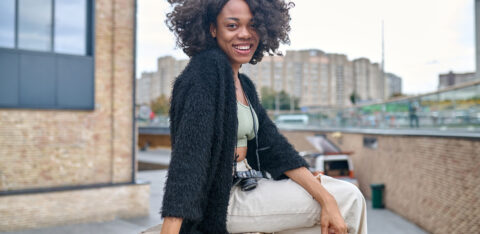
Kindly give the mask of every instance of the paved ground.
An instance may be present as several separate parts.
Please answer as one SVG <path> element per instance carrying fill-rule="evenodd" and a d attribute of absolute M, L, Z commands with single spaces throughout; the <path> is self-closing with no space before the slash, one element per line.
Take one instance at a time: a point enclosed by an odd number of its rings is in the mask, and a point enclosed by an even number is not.
<path fill-rule="evenodd" d="M 138 179 L 150 181 L 151 183 L 150 212 L 148 217 L 133 219 L 118 219 L 113 221 L 101 223 L 93 223 L 70 225 L 32 230 L 12 232 L 0 232 L 6 234 L 85 234 L 137 234 L 151 227 L 161 223 L 160 217 L 158 213 L 161 206 L 161 202 L 163 195 L 163 187 L 167 170 L 156 170 L 154 171 L 143 171 L 138 173 Z M 368 201 L 367 219 L 368 225 L 368 233 L 373 234 L 402 234 L 406 233 L 413 234 L 422 234 L 426 232 L 414 224 L 409 222 L 398 215 L 386 209 L 378 210 L 371 209 L 370 201 Z M 169 162 L 169 151 L 164 149 L 140 152 L 138 160 L 147 160 L 150 162 Z M 156 154 L 158 158 L 154 158 Z"/>
<path fill-rule="evenodd" d="M 140 151 L 137 156 L 139 161 L 147 163 L 155 163 L 164 165 L 168 165 L 170 161 L 170 157 L 171 151 L 170 149 L 163 148 L 159 148 L 157 149 L 145 151 Z"/>

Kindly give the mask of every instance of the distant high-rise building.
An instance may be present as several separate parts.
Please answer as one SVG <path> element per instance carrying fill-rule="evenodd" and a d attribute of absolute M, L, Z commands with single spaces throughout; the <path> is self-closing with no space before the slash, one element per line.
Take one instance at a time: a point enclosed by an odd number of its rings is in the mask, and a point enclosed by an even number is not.
<path fill-rule="evenodd" d="M 394 95 L 402 94 L 402 79 L 398 76 L 392 73 L 386 73 L 385 76 L 386 80 L 385 81 L 385 98 L 387 99 L 393 96 Z"/>
<path fill-rule="evenodd" d="M 259 63 L 255 65 L 246 64 L 242 66 L 241 71 L 247 74 L 256 83 L 258 90 L 262 87 L 269 87 L 278 92 L 282 90 L 295 97 L 300 98 L 299 106 L 313 109 L 327 107 L 347 107 L 352 105 L 350 98 L 352 94 L 356 93 L 360 100 L 383 100 L 384 96 L 384 82 L 381 76 L 379 64 L 373 64 L 367 59 L 358 59 L 350 62 L 345 54 L 327 54 L 320 50 L 310 49 L 311 50 L 287 51 L 285 56 L 267 56 Z"/>
<path fill-rule="evenodd" d="M 358 101 L 379 101 L 384 99 L 384 94 L 383 96 L 384 88 L 384 81 L 382 77 L 381 69 L 378 63 L 371 63 L 369 59 L 365 58 L 361 58 L 353 60 L 354 74 L 354 89 L 356 96 L 357 94 Z"/>
<path fill-rule="evenodd" d="M 455 73 L 451 71 L 449 73 L 441 74 L 439 76 L 439 82 L 438 89 L 442 89 L 453 86 L 474 81 L 477 80 L 476 75 L 477 74 L 473 72 L 469 73 Z"/>
<path fill-rule="evenodd" d="M 365 58 L 357 59 L 353 61 L 348 60 L 347 56 L 342 54 L 329 54 L 317 49 L 295 51 L 287 51 L 285 56 L 265 56 L 261 62 L 255 65 L 248 64 L 242 65 L 241 72 L 245 73 L 255 82 L 259 95 L 262 87 L 268 87 L 277 92 L 286 91 L 290 96 L 300 99 L 299 106 L 311 109 L 330 107 L 348 107 L 353 105 L 350 98 L 355 93 L 358 101 L 380 101 L 384 99 L 385 93 L 385 83 L 379 65 Z M 157 59 L 157 71 L 142 73 L 141 79 L 137 79 L 137 104 L 148 104 L 155 99 L 163 95 L 169 99 L 173 82 L 187 64 L 189 60 L 177 60 L 169 55 Z"/>
<path fill-rule="evenodd" d="M 372 94 L 371 99 L 367 99 L 369 100 L 374 101 L 381 101 L 385 99 L 384 94 L 385 96 L 385 78 L 384 74 L 381 69 L 380 65 L 377 63 L 373 63 L 371 64 L 370 65 L 370 79 L 369 81 L 371 85 L 371 90 L 370 88 L 371 96 Z"/>
<path fill-rule="evenodd" d="M 157 63 L 157 72 L 156 70 L 157 75 L 156 80 L 151 85 L 156 87 L 156 91 L 151 94 L 153 98 L 158 97 L 162 95 L 166 96 L 167 98 L 171 96 L 171 93 L 173 82 L 175 79 L 182 71 L 186 66 L 189 60 L 177 60 L 171 56 L 167 56 L 158 58 Z"/>
<path fill-rule="evenodd" d="M 353 63 L 349 61 L 346 55 L 340 54 L 327 54 L 329 61 L 328 68 L 329 66 L 329 86 L 328 88 L 332 91 L 330 96 L 331 106 L 338 107 L 347 107 L 352 105 L 350 98 L 351 94 L 353 94 L 355 88 L 354 86 Z"/>
<path fill-rule="evenodd" d="M 353 61 L 355 81 L 354 80 L 355 91 L 358 98 L 362 100 L 366 100 L 371 99 L 371 95 L 372 96 L 370 92 L 371 88 L 370 79 L 370 60 L 369 60 L 365 58 L 360 58 Z"/>
<path fill-rule="evenodd" d="M 152 72 L 143 72 L 141 76 L 141 78 L 136 80 L 136 104 L 139 105 L 148 105 L 150 102 L 151 84 L 154 73 Z"/>
<path fill-rule="evenodd" d="M 158 58 L 157 63 L 157 71 L 151 72 L 143 72 L 140 79 L 137 79 L 137 90 L 136 95 L 137 99 L 136 103 L 137 105 L 144 104 L 149 104 L 150 102 L 163 95 L 167 98 L 171 97 L 171 92 L 174 79 L 178 76 L 188 63 L 188 60 L 178 60 L 171 56 L 166 56 Z"/>

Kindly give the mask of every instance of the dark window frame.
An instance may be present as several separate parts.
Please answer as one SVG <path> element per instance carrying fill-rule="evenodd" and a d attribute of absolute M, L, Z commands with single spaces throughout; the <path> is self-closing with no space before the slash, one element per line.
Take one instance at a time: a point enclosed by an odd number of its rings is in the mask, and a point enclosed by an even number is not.
<path fill-rule="evenodd" d="M 16 69 L 18 76 L 10 78 L 15 80 L 18 89 L 16 92 L 16 103 L 12 104 L 5 104 L 0 95 L 0 109 L 42 109 L 65 110 L 95 110 L 95 58 L 94 54 L 95 36 L 95 0 L 85 0 L 86 7 L 85 48 L 85 55 L 80 55 L 55 52 L 55 0 L 52 0 L 51 23 L 51 47 L 50 51 L 43 51 L 20 49 L 18 47 L 19 0 L 15 0 L 15 5 L 14 48 L 0 47 L 0 56 L 16 56 L 18 60 Z M 53 103 L 45 104 L 36 104 L 21 102 L 22 91 L 20 83 L 20 73 L 26 68 L 21 66 L 21 61 L 22 56 L 31 56 L 42 57 L 46 59 L 54 59 L 55 69 L 51 74 L 50 79 L 54 79 L 54 87 L 49 87 L 55 91 L 55 99 Z M 88 93 L 82 94 L 80 98 L 87 101 L 80 101 L 79 104 L 71 104 L 72 100 L 78 100 L 79 96 L 75 97 L 69 97 L 68 95 L 58 96 L 60 81 L 61 77 L 57 76 L 61 68 L 56 66 L 58 63 L 67 61 L 74 65 L 78 60 L 78 64 L 87 64 L 88 69 L 85 76 L 76 82 L 86 82 L 84 88 Z M 2 77 L 2 73 L 0 73 L 0 86 Z M 44 96 L 53 95 L 50 93 Z"/>

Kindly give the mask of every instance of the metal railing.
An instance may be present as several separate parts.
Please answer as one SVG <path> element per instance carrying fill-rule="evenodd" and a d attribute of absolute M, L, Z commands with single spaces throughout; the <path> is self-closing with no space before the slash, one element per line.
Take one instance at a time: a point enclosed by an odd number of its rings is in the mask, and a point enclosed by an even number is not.
<path fill-rule="evenodd" d="M 474 82 L 465 85 L 431 93 L 379 103 L 361 105 L 345 108 L 326 108 L 308 112 L 300 112 L 285 114 L 274 115 L 273 118 L 279 120 L 280 116 L 291 115 L 299 115 L 308 116 L 308 123 L 299 123 L 301 124 L 319 128 L 353 128 L 366 129 L 406 129 L 472 131 L 480 131 L 480 82 Z M 278 126 L 294 126 L 295 124 L 284 123 L 277 121 Z"/>
<path fill-rule="evenodd" d="M 480 81 L 431 93 L 410 97 L 402 98 L 380 103 L 358 105 L 353 107 L 343 108 L 320 108 L 316 111 L 283 113 L 276 115 L 269 112 L 279 127 L 308 128 L 308 127 L 326 129 L 382 129 L 393 130 L 398 129 L 455 131 L 459 131 L 480 133 Z M 148 120 L 138 121 L 138 126 L 148 126 L 169 127 L 168 116 L 158 116 L 152 121 Z M 285 115 L 297 115 L 299 120 L 296 124 L 293 118 L 288 118 L 289 122 L 278 121 Z M 304 120 L 307 115 L 307 121 Z"/>

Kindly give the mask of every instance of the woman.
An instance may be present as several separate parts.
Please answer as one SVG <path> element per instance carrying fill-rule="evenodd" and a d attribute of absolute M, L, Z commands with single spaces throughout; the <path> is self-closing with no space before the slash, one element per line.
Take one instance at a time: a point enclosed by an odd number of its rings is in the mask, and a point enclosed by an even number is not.
<path fill-rule="evenodd" d="M 216 233 L 265 232 L 294 233 L 345 233 L 365 233 L 365 200 L 356 187 L 345 182 L 335 180 L 327 176 L 315 177 L 307 169 L 308 165 L 280 133 L 261 105 L 254 85 L 248 77 L 238 73 L 242 64 L 259 62 L 265 53 L 276 53 L 280 43 L 289 43 L 289 11 L 290 5 L 281 0 L 168 0 L 175 8 L 167 15 L 169 28 L 176 33 L 178 44 L 191 59 L 187 67 L 175 81 L 173 87 L 170 112 L 170 126 L 172 145 L 172 154 L 161 213 L 164 220 L 161 233 Z M 248 171 L 252 168 L 270 173 L 272 179 L 260 179 L 254 190 L 246 191 L 232 183 L 237 171 Z"/>

